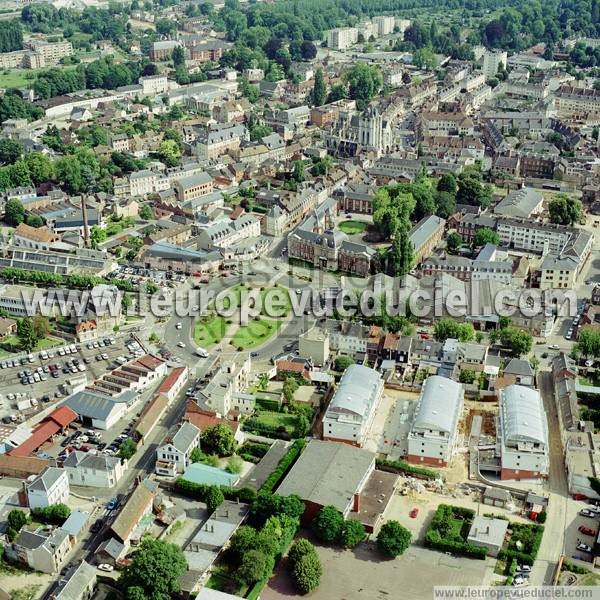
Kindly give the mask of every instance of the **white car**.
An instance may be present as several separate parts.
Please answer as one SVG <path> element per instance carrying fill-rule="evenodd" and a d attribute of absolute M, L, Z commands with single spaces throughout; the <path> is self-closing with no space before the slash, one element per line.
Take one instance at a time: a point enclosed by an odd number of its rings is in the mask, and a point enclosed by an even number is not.
<path fill-rule="evenodd" d="M 587 367 L 591 367 L 593 366 L 595 361 L 591 359 L 585 361 L 585 366 Z"/>
<path fill-rule="evenodd" d="M 549 345 L 548 348 L 554 350 L 558 350 L 559 348 L 560 347 L 556 344 L 551 344 L 553 345 Z"/>
<path fill-rule="evenodd" d="M 590 553 L 592 552 L 592 548 L 588 545 L 584 543 L 581 542 L 577 544 L 576 549 L 585 552 Z"/>
<path fill-rule="evenodd" d="M 182 330 L 182 326 L 181 322 L 178 322 L 176 325 L 176 329 L 180 330 L 181 328 Z"/>
<path fill-rule="evenodd" d="M 181 348 L 185 348 L 185 343 L 184 343 L 180 341 L 180 342 L 177 343 L 177 346 Z"/>
<path fill-rule="evenodd" d="M 109 564 L 104 563 L 99 565 L 98 566 L 97 568 L 102 571 L 108 572 L 112 572 L 114 569 L 114 567 L 113 566 Z"/>

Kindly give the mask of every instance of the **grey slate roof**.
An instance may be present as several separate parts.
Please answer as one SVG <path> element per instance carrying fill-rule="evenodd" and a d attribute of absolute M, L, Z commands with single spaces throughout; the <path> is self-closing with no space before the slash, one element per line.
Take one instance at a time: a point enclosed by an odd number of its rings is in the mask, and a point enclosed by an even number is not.
<path fill-rule="evenodd" d="M 77 567 L 65 584 L 56 591 L 54 596 L 55 600 L 80 600 L 82 597 L 82 591 L 88 588 L 92 583 L 95 584 L 97 577 L 97 573 L 95 568 L 85 561 L 82 561 Z"/>
<path fill-rule="evenodd" d="M 28 485 L 28 490 L 48 491 L 58 480 L 65 472 L 64 470 L 56 467 L 48 467 L 41 473 L 40 473 L 32 483 Z"/>
<path fill-rule="evenodd" d="M 196 438 L 200 431 L 196 426 L 188 422 L 184 422 L 172 439 L 172 445 L 178 450 L 183 453 L 186 453 Z"/>

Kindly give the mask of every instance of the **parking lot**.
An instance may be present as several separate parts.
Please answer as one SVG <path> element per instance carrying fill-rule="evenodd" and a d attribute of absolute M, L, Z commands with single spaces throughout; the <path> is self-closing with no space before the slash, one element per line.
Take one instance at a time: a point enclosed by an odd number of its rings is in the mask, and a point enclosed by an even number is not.
<path fill-rule="evenodd" d="M 319 587 L 311 594 L 311 598 L 321 600 L 339 599 L 346 600 L 361 598 L 372 600 L 381 600 L 395 598 L 409 598 L 417 600 L 431 600 L 433 586 L 489 585 L 493 577 L 494 559 L 484 561 L 455 557 L 413 545 L 401 556 L 391 560 L 383 558 L 372 542 L 367 542 L 352 550 L 343 550 L 333 547 L 326 547 L 317 543 L 316 548 L 323 567 L 323 573 Z M 278 567 L 275 574 L 261 594 L 262 600 L 282 600 L 296 595 L 283 560 Z"/>
<path fill-rule="evenodd" d="M 587 563 L 592 562 L 592 555 L 591 551 L 594 547 L 600 523 L 600 509 L 583 501 L 573 501 L 568 504 L 573 510 L 568 514 L 565 532 L 565 554 L 569 560 L 576 560 Z"/>
<path fill-rule="evenodd" d="M 64 345 L 59 348 L 41 352 L 17 359 L 5 359 L 0 362 L 0 416 L 4 422 L 15 422 L 24 420 L 50 404 L 71 393 L 77 387 L 98 378 L 106 372 L 143 353 L 142 349 L 130 338 L 116 338 L 111 336 L 92 342 Z"/>

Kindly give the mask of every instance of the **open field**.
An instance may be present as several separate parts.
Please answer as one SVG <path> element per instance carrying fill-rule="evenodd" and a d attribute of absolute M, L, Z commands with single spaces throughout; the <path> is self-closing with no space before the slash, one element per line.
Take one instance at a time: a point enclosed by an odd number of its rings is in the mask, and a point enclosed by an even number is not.
<path fill-rule="evenodd" d="M 358 234 L 365 231 L 367 227 L 367 223 L 361 221 L 353 220 L 347 220 L 339 223 L 337 228 L 348 235 Z"/>

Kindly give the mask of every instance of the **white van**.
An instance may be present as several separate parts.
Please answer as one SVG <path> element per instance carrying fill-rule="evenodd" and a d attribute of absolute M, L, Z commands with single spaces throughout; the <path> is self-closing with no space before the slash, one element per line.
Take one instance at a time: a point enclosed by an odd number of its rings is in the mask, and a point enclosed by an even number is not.
<path fill-rule="evenodd" d="M 199 356 L 203 358 L 207 358 L 208 356 L 208 351 L 204 349 L 199 347 L 200 348 L 196 348 L 195 353 Z"/>

